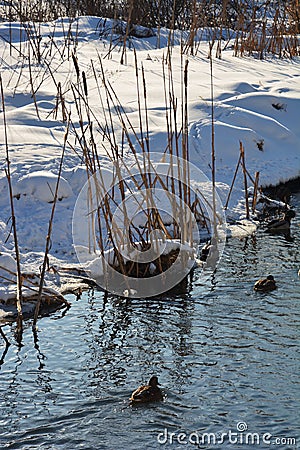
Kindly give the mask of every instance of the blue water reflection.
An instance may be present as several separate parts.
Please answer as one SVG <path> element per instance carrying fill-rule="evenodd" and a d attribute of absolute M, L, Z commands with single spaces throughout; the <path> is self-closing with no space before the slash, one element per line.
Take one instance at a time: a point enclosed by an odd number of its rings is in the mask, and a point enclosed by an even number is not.
<path fill-rule="evenodd" d="M 291 198 L 298 213 L 292 225 L 292 239 L 260 233 L 243 241 L 231 239 L 216 273 L 201 274 L 195 271 L 184 288 L 171 295 L 155 299 L 139 300 L 114 298 L 92 290 L 77 301 L 71 296 L 72 308 L 62 317 L 60 312 L 40 320 L 36 347 L 29 324 L 24 334 L 24 345 L 20 350 L 14 344 L 9 348 L 0 371 L 0 447 L 14 449 L 119 449 L 198 448 L 193 444 L 180 444 L 177 433 L 211 433 L 218 436 L 231 430 L 236 432 L 238 423 L 246 424 L 249 432 L 283 438 L 299 437 L 299 305 L 299 292 L 300 194 Z M 131 392 L 154 373 L 158 375 L 166 397 L 164 402 L 141 407 L 130 406 L 128 400 Z M 255 279 L 270 273 L 277 279 L 278 289 L 270 294 L 262 294 L 252 291 Z M 257 445 L 234 444 L 227 441 L 222 444 L 211 445 L 211 448 L 258 448 Z M 298 447 L 283 440 L 276 448 L 292 449 Z M 166 431 L 174 434 L 164 446 L 163 442 Z M 260 441 L 259 448 L 271 448 Z M 207 443 L 199 448 L 208 448 Z"/>

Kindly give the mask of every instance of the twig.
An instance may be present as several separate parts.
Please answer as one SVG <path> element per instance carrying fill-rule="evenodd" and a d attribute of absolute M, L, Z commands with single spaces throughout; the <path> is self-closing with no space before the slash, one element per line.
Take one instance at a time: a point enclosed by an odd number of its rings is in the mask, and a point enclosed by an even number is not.
<path fill-rule="evenodd" d="M 236 178 L 241 161 L 241 152 L 239 155 L 238 163 L 237 163 L 234 175 L 230 188 L 227 198 L 224 208 L 225 210 L 227 209 L 230 198 L 232 191 Z"/>
<path fill-rule="evenodd" d="M 210 79 L 211 101 L 211 154 L 212 176 L 212 189 L 213 223 L 213 236 L 217 236 L 216 213 L 216 203 L 215 180 L 215 140 L 214 117 L 214 94 L 213 71 L 213 62 L 212 55 L 213 43 L 209 42 L 209 49 L 210 71 Z"/>
<path fill-rule="evenodd" d="M 246 218 L 249 219 L 250 217 L 249 207 L 248 190 L 247 176 L 245 162 L 245 155 L 244 148 L 242 142 L 240 142 L 241 163 L 242 165 L 244 177 L 244 186 L 245 194 L 246 212 Z"/>
<path fill-rule="evenodd" d="M 2 98 L 2 109 L 4 125 L 4 134 L 6 153 L 6 167 L 5 171 L 8 183 L 11 213 L 12 227 L 13 231 L 15 251 L 16 255 L 17 275 L 17 300 L 16 298 L 18 316 L 17 317 L 17 331 L 16 336 L 18 344 L 21 344 L 23 331 L 23 325 L 22 302 L 22 281 L 20 259 L 17 230 L 15 212 L 14 208 L 13 193 L 11 178 L 10 164 L 8 143 L 7 130 L 4 95 L 2 77 L 0 73 L 1 96 Z"/>
<path fill-rule="evenodd" d="M 259 172 L 256 172 L 255 175 L 254 191 L 253 194 L 252 211 L 254 214 L 255 210 L 257 201 L 257 197 L 259 182 Z"/>
<path fill-rule="evenodd" d="M 50 248 L 51 237 L 53 220 L 58 197 L 58 192 L 60 181 L 64 156 L 66 147 L 67 139 L 69 131 L 69 127 L 70 119 L 68 123 L 64 138 L 64 142 L 61 159 L 60 160 L 59 172 L 58 173 L 55 191 L 51 214 L 49 222 L 48 231 L 46 239 L 46 244 L 41 274 L 37 301 L 32 328 L 34 330 L 36 330 L 36 325 L 40 309 L 40 304 L 41 304 L 44 282 L 45 275 L 48 259 L 48 255 Z"/>

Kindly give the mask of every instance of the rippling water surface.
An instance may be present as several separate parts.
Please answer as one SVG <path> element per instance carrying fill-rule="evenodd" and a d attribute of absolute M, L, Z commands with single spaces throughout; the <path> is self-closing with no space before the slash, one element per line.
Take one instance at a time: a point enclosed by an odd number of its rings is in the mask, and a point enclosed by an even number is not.
<path fill-rule="evenodd" d="M 195 271 L 185 291 L 167 297 L 148 300 L 127 300 L 110 297 L 104 298 L 102 293 L 95 291 L 84 294 L 77 302 L 71 296 L 72 308 L 64 315 L 60 312 L 39 321 L 38 345 L 34 345 L 33 335 L 29 323 L 24 335 L 24 345 L 20 350 L 14 344 L 9 347 L 0 371 L 0 448 L 23 449 L 123 449 L 128 450 L 170 448 L 203 448 L 226 449 L 265 448 L 300 449 L 299 424 L 299 282 L 300 195 L 296 194 L 291 200 L 298 212 L 291 229 L 292 239 L 261 233 L 242 241 L 230 239 L 216 274 L 202 274 Z M 140 384 L 147 381 L 152 374 L 157 374 L 165 394 L 165 401 L 147 406 L 131 407 L 128 402 L 131 391 Z M 253 292 L 253 284 L 256 279 L 270 273 L 277 279 L 278 290 L 269 294 L 261 294 Z M 5 330 L 13 343 L 13 337 L 6 326 Z"/>

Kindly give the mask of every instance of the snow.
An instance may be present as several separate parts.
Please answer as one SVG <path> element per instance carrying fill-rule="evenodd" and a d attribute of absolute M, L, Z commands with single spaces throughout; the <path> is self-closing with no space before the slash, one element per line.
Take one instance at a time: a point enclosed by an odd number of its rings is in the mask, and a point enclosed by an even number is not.
<path fill-rule="evenodd" d="M 31 195 L 36 199 L 42 202 L 52 203 L 54 199 L 57 181 L 57 175 L 56 175 L 49 171 L 36 171 L 23 176 L 16 184 L 13 189 L 13 193 L 14 197 L 26 196 Z M 61 177 L 59 181 L 59 185 L 58 190 L 57 197 L 59 201 L 72 195 L 72 190 L 68 182 L 62 177 Z"/>
<path fill-rule="evenodd" d="M 94 75 L 94 69 L 101 82 L 100 56 L 105 76 L 113 88 L 134 130 L 139 131 L 136 79 L 133 48 L 137 50 L 138 74 L 141 78 L 143 65 L 147 87 L 147 106 L 151 152 L 161 154 L 161 160 L 155 159 L 159 171 L 166 174 L 170 167 L 162 155 L 168 143 L 162 69 L 168 70 L 164 60 L 167 52 L 168 30 L 162 29 L 158 47 L 158 35 L 130 39 L 130 48 L 126 50 L 126 64 L 120 64 L 122 44 L 118 45 L 118 36 L 113 36 L 113 49 L 110 53 L 112 21 L 91 17 L 80 17 L 71 22 L 66 18 L 40 26 L 42 63 L 32 62 L 33 82 L 36 105 L 33 98 L 28 61 L 21 53 L 27 51 L 28 35 L 21 24 L 0 22 L 0 67 L 4 90 L 8 143 L 22 267 L 38 273 L 42 261 L 51 210 L 66 128 L 60 103 L 57 108 L 57 84 L 60 84 L 65 97 L 66 109 L 77 124 L 77 113 L 70 83 L 77 84 L 77 75 L 70 55 L 75 49 L 80 71 L 84 71 L 87 79 L 89 105 L 100 124 L 104 123 L 107 107 L 102 108 Z M 240 142 L 244 144 L 247 171 L 253 176 L 259 171 L 261 185 L 276 184 L 298 177 L 300 173 L 300 132 L 299 121 L 300 99 L 300 57 L 290 60 L 273 58 L 265 60 L 234 57 L 229 44 L 220 59 L 213 59 L 216 166 L 217 187 L 221 202 L 225 203 L 238 159 Z M 210 67 L 207 41 L 201 42 L 197 54 L 182 57 L 180 51 L 181 34 L 175 32 L 172 54 L 172 66 L 175 94 L 180 100 L 183 62 L 188 58 L 188 107 L 190 160 L 206 177 L 211 178 L 211 112 Z M 83 255 L 91 272 L 97 272 L 99 264 L 84 242 L 74 249 L 72 235 L 72 219 L 76 201 L 87 180 L 86 170 L 82 160 L 80 146 L 75 134 L 77 125 L 70 129 L 58 192 L 50 254 L 50 263 L 60 266 L 78 264 L 78 253 Z M 11 234 L 11 215 L 5 171 L 6 166 L 5 147 L 2 143 L 0 165 L 0 265 L 15 271 L 14 246 Z M 240 171 L 234 187 L 226 214 L 228 218 L 238 220 L 239 224 L 228 231 L 233 236 L 256 230 L 253 223 L 244 223 L 245 211 L 242 175 Z M 94 134 L 98 147 L 105 188 L 113 183 L 115 172 L 109 158 L 109 149 L 95 126 Z M 121 136 L 122 128 L 115 111 L 113 119 L 116 136 Z M 4 136 L 3 113 L 0 109 L 0 134 Z M 125 152 L 128 163 L 134 163 L 125 145 Z M 14 47 L 10 55 L 9 38 L 13 41 Z M 2 279 L 0 283 L 7 291 L 8 285 Z M 74 40 L 67 39 L 69 28 Z M 142 101 L 141 107 L 143 118 L 145 107 Z M 6 294 L 0 292 L 0 298 L 7 298 Z"/>
<path fill-rule="evenodd" d="M 15 278 L 14 277 L 10 272 L 16 273 L 16 262 L 12 255 L 4 252 L 0 254 L 0 276 L 1 278 L 5 277 L 9 280 L 13 280 Z"/>

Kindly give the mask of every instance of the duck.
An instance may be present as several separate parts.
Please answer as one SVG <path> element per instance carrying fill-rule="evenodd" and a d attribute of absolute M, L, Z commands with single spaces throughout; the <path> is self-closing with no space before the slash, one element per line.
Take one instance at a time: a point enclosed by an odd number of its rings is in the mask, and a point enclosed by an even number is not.
<path fill-rule="evenodd" d="M 276 289 L 277 288 L 275 280 L 273 276 L 271 275 L 270 275 L 266 277 L 268 278 L 261 279 L 256 282 L 254 286 L 254 290 L 262 292 L 268 292 Z"/>
<path fill-rule="evenodd" d="M 131 394 L 130 401 L 133 403 L 147 403 L 164 400 L 163 399 L 163 395 L 159 387 L 157 386 L 159 385 L 158 381 L 158 377 L 154 375 L 150 379 L 148 385 L 144 385 L 139 387 Z"/>
<path fill-rule="evenodd" d="M 287 210 L 283 215 L 283 217 L 276 219 L 273 220 L 266 224 L 266 227 L 267 231 L 275 232 L 278 231 L 286 231 L 290 229 L 290 225 L 291 219 L 295 217 L 296 215 L 294 211 L 292 210 Z"/>

